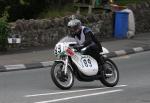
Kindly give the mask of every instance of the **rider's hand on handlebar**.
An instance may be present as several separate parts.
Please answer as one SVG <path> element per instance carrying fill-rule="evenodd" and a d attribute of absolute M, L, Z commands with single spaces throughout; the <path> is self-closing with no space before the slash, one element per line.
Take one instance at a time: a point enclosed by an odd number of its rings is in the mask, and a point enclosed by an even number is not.
<path fill-rule="evenodd" d="M 79 51 L 83 48 L 81 46 L 77 45 L 76 45 L 72 47 L 78 51 Z"/>

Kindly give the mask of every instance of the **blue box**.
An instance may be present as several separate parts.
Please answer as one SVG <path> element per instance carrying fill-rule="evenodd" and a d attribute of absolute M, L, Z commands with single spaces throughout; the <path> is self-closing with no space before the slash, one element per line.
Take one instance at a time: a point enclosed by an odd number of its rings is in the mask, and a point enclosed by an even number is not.
<path fill-rule="evenodd" d="M 122 39 L 127 37 L 128 27 L 128 17 L 129 13 L 125 12 L 124 12 L 119 11 L 115 12 L 115 25 L 114 30 L 115 28 L 114 33 L 115 38 Z"/>

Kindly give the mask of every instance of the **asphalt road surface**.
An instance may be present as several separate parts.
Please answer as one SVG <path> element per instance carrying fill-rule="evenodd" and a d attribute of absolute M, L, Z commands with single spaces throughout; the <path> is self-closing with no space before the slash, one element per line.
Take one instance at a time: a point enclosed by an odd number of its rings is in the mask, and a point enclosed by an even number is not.
<path fill-rule="evenodd" d="M 109 88 L 102 85 L 99 81 L 89 82 L 80 82 L 76 80 L 75 81 L 74 86 L 69 90 L 61 90 L 54 85 L 51 79 L 50 72 L 50 68 L 46 68 L 40 69 L 19 71 L 9 72 L 1 72 L 0 75 L 0 103 L 150 103 L 150 52 L 145 52 L 136 54 L 133 55 L 116 58 L 113 59 L 116 63 L 119 69 L 120 73 L 120 80 L 119 84 L 115 87 Z"/>

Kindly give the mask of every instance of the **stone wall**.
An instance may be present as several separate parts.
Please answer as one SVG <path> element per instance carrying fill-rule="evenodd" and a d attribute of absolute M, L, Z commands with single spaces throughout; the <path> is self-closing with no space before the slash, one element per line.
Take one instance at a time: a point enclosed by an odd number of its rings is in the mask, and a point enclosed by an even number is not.
<path fill-rule="evenodd" d="M 140 4 L 134 4 L 128 5 L 128 9 L 129 8 L 134 12 L 135 18 L 136 33 L 139 34 L 137 33 L 150 32 L 150 1 L 146 1 L 148 2 L 144 2 Z"/>
<path fill-rule="evenodd" d="M 34 19 L 26 20 L 18 20 L 14 23 L 11 24 L 12 32 L 12 34 L 15 34 L 20 36 L 22 41 L 21 46 L 24 47 L 41 46 L 54 46 L 60 39 L 68 34 L 69 34 L 67 27 L 67 24 L 70 19 L 70 17 L 65 17 L 61 18 L 52 19 L 32 20 Z M 78 15 L 77 18 L 78 18 L 82 21 L 83 25 L 87 25 L 88 27 L 92 28 L 93 31 L 98 38 L 112 38 L 112 25 L 110 25 L 112 21 L 111 17 L 104 20 L 102 20 L 100 15 L 94 15 L 84 16 Z"/>
<path fill-rule="evenodd" d="M 70 17 L 65 17 L 61 18 L 49 19 L 36 20 L 32 19 L 28 20 L 18 20 L 14 23 L 12 23 L 10 24 L 12 29 L 12 34 L 17 34 L 21 36 L 22 42 L 20 46 L 23 47 L 29 47 L 46 46 L 53 47 L 56 42 L 61 38 L 68 34 L 67 25 L 68 20 L 69 22 Z M 113 38 L 113 18 L 111 17 L 107 17 L 104 19 L 103 20 L 100 14 L 94 14 L 96 15 L 81 16 L 77 16 L 82 22 L 84 24 L 90 27 L 93 31 L 98 39 L 101 40 Z M 138 4 L 133 4 L 128 6 L 129 8 L 133 10 L 135 17 L 136 29 L 136 33 L 146 32 L 150 32 L 150 2 L 144 2 L 146 3 Z"/>

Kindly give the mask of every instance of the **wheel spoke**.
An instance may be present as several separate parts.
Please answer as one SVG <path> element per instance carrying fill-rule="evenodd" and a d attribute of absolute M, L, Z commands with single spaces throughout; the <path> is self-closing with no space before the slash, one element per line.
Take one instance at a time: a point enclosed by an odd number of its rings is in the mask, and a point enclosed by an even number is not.
<path fill-rule="evenodd" d="M 113 61 L 109 59 L 107 59 L 105 60 L 104 71 L 102 73 L 101 82 L 105 85 L 110 87 L 114 86 L 118 83 L 119 79 L 119 72 L 117 67 Z"/>
<path fill-rule="evenodd" d="M 112 83 L 116 81 L 117 77 L 116 73 L 117 75 L 117 73 L 114 66 L 110 63 L 107 62 L 107 67 L 106 65 L 107 68 L 105 72 L 106 80 L 107 82 Z M 111 72 L 111 73 L 110 74 L 110 72 Z"/>
<path fill-rule="evenodd" d="M 64 71 L 62 71 L 63 67 L 64 64 L 62 63 L 58 63 L 54 66 L 53 71 L 52 75 L 54 72 L 54 76 L 52 78 L 54 82 L 56 85 L 57 86 L 61 88 L 61 89 L 65 89 L 70 88 L 73 84 L 74 79 L 73 74 L 70 67 L 68 66 L 67 70 L 67 74 L 64 74 Z"/>

